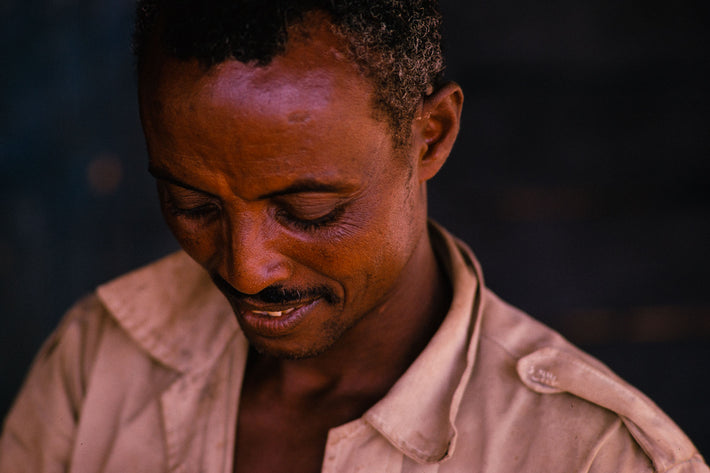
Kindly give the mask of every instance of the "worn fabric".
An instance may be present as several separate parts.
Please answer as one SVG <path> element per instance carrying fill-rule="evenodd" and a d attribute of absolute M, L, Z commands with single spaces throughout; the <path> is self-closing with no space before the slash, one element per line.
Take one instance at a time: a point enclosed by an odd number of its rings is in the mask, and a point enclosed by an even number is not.
<path fill-rule="evenodd" d="M 358 419 L 330 430 L 323 463 L 323 472 L 475 472 L 480 473 L 561 472 L 710 472 L 689 440 L 650 400 L 557 334 L 496 297 L 485 287 L 478 264 L 467 247 L 433 224 L 432 242 L 450 277 L 454 290 L 451 310 L 426 348 L 384 398 Z M 141 473 L 171 472 L 232 473 L 239 398 L 248 347 L 229 306 L 201 268 L 182 252 L 102 286 L 74 307 L 41 350 L 5 423 L 0 443 L 0 472 Z"/>

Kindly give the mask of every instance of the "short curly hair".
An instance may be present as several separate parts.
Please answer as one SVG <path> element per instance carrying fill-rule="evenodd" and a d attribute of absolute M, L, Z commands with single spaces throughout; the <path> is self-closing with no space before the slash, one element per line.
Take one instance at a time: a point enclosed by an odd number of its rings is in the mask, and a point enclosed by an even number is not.
<path fill-rule="evenodd" d="M 298 24 L 309 11 L 324 11 L 330 16 L 335 32 L 346 40 L 351 58 L 374 84 L 376 110 L 383 112 L 392 130 L 396 144 L 401 145 L 409 139 L 410 131 L 409 123 L 413 118 L 420 100 L 440 84 L 445 66 L 441 48 L 441 16 L 437 0 L 153 0 L 137 0 L 133 46 L 139 69 L 145 53 L 149 36 L 160 20 L 161 38 L 166 52 L 179 59 L 196 59 L 208 67 L 230 59 L 266 65 L 286 48 L 289 26 Z"/>

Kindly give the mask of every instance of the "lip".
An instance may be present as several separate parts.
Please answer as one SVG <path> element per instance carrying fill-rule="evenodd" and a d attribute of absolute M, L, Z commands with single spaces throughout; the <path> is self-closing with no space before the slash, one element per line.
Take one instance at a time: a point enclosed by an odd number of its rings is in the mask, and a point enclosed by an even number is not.
<path fill-rule="evenodd" d="M 285 305 L 272 305 L 252 304 L 246 301 L 240 301 L 234 306 L 243 331 L 256 334 L 264 337 L 273 338 L 281 337 L 287 335 L 297 327 L 315 308 L 322 300 L 318 298 L 308 301 L 299 301 L 298 303 Z M 267 313 L 270 312 L 282 312 L 282 316 L 274 316 Z"/>

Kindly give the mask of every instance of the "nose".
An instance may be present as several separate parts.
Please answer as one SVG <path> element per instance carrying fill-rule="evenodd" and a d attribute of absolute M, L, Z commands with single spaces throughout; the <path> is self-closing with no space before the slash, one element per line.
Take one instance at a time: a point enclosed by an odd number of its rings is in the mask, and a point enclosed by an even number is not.
<path fill-rule="evenodd" d="M 224 239 L 221 252 L 220 275 L 236 289 L 245 294 L 255 294 L 272 285 L 286 281 L 290 276 L 290 261 L 279 250 L 280 246 L 279 233 L 260 217 L 256 218 L 244 215 L 240 215 L 228 224 L 224 230 Z"/>

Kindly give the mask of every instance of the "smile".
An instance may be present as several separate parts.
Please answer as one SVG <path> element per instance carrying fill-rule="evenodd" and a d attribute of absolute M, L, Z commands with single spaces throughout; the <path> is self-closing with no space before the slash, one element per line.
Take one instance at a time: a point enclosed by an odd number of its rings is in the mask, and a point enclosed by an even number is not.
<path fill-rule="evenodd" d="M 290 305 L 257 306 L 242 301 L 236 312 L 242 329 L 249 334 L 269 338 L 275 338 L 286 336 L 296 329 L 322 302 L 321 297 L 312 300 L 294 302 Z"/>
<path fill-rule="evenodd" d="M 287 315 L 304 306 L 305 305 L 299 305 L 299 306 L 280 311 L 264 311 L 252 310 L 253 313 L 259 315 L 266 315 L 272 317 L 281 317 Z"/>

